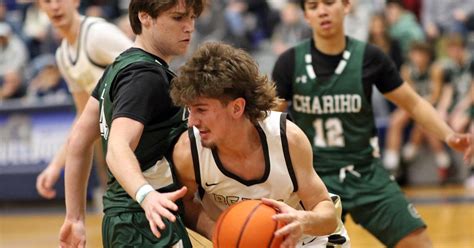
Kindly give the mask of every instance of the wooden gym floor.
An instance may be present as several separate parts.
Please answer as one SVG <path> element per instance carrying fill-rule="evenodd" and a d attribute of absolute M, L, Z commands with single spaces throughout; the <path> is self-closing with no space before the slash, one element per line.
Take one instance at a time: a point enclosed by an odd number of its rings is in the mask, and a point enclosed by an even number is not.
<path fill-rule="evenodd" d="M 445 248 L 456 247 L 474 247 L 474 191 L 469 191 L 460 186 L 446 186 L 441 188 L 440 187 L 408 188 L 405 191 L 410 200 L 415 204 L 416 208 L 428 225 L 428 232 L 433 242 L 435 247 Z M 45 248 L 58 247 L 58 233 L 64 217 L 64 210 L 63 206 L 48 207 L 46 211 L 44 207 L 27 206 L 15 207 L 9 204 L 0 204 L 0 247 L 11 248 Z M 383 247 L 378 241 L 357 225 L 349 218 L 346 225 L 354 248 Z M 87 247 L 101 247 L 101 215 L 89 213 L 86 220 Z M 193 237 L 196 247 L 206 247 L 205 241 Z"/>

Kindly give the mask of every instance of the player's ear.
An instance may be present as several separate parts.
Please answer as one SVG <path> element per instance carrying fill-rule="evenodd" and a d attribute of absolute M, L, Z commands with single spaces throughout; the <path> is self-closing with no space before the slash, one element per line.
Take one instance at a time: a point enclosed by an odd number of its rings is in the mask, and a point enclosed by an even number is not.
<path fill-rule="evenodd" d="M 143 27 L 147 27 L 151 25 L 152 19 L 150 15 L 147 13 L 142 11 L 138 13 L 138 17 L 143 26 Z"/>
<path fill-rule="evenodd" d="M 232 106 L 233 110 L 232 112 L 235 117 L 239 117 L 243 115 L 245 111 L 245 107 L 246 103 L 245 99 L 241 97 L 237 98 L 232 101 Z"/>

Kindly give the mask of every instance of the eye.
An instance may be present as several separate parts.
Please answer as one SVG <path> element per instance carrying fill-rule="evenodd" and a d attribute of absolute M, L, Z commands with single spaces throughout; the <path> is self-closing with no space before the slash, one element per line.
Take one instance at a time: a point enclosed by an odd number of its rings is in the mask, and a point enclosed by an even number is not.
<path fill-rule="evenodd" d="M 202 108 L 196 108 L 196 112 L 199 113 L 205 113 L 207 110 L 208 109 Z"/>
<path fill-rule="evenodd" d="M 183 16 L 181 15 L 179 16 L 174 16 L 173 19 L 177 21 L 181 21 L 183 18 Z"/>

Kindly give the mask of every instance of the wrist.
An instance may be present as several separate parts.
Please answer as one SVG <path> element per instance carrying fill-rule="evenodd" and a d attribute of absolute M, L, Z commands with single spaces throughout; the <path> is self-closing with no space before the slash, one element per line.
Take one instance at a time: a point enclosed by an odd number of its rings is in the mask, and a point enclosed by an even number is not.
<path fill-rule="evenodd" d="M 145 198 L 150 192 L 155 191 L 155 189 L 149 184 L 144 184 L 138 189 L 135 195 L 135 199 L 141 206 L 141 204 Z"/>

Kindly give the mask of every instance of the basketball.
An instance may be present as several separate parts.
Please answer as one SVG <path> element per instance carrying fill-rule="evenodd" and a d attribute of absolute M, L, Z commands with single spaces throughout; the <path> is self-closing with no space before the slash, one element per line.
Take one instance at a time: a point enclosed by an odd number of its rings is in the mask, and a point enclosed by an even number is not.
<path fill-rule="evenodd" d="M 263 203 L 259 200 L 247 200 L 234 204 L 223 212 L 218 219 L 213 236 L 213 246 L 217 248 L 244 248 L 267 247 L 279 247 L 284 238 L 277 238 L 273 235 L 275 231 L 284 225 L 282 222 L 278 222 L 272 219 L 272 216 L 276 214 L 277 210 Z"/>

